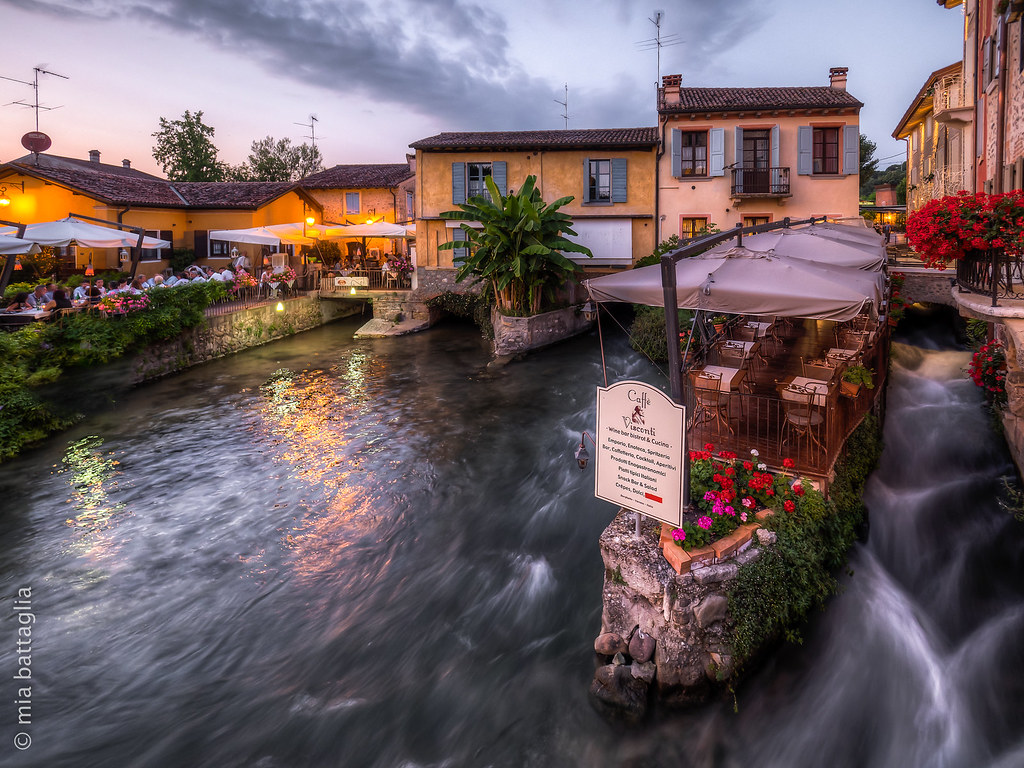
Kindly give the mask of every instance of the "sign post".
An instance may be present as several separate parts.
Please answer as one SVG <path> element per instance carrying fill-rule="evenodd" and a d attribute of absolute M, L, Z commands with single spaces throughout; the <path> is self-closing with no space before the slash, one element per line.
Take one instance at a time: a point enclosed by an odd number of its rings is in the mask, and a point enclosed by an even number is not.
<path fill-rule="evenodd" d="M 681 524 L 684 506 L 685 408 L 655 387 L 638 381 L 622 381 L 605 388 L 598 388 L 595 475 L 595 493 L 597 497 L 677 527 Z"/>

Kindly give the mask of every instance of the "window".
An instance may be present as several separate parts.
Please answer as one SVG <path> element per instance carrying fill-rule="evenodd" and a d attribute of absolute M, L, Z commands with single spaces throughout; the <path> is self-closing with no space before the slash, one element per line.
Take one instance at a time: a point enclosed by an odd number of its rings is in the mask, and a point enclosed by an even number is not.
<path fill-rule="evenodd" d="M 471 198 L 475 196 L 484 196 L 490 199 L 489 193 L 486 186 L 486 179 L 492 176 L 492 167 L 491 163 L 466 163 L 467 181 L 467 198 Z"/>
<path fill-rule="evenodd" d="M 680 238 L 684 240 L 691 239 L 705 233 L 708 227 L 708 221 L 707 217 L 680 217 Z"/>
<path fill-rule="evenodd" d="M 758 226 L 764 224 L 768 224 L 770 221 L 770 216 L 743 216 L 743 227 Z"/>
<path fill-rule="evenodd" d="M 145 261 L 161 260 L 165 257 L 165 249 L 142 249 L 140 260 Z M 145 230 L 145 236 L 170 241 L 173 248 L 173 231 Z M 215 246 L 218 245 L 227 246 L 228 244 L 217 241 L 213 241 Z"/>
<path fill-rule="evenodd" d="M 591 202 L 611 202 L 611 161 L 607 159 L 596 160 L 592 159 L 588 161 L 588 195 L 587 199 Z"/>
<path fill-rule="evenodd" d="M 680 143 L 680 176 L 707 176 L 707 165 L 708 135 L 706 131 L 680 131 L 679 137 Z"/>
<path fill-rule="evenodd" d="M 414 207 L 414 195 L 412 191 L 406 191 L 406 217 L 409 221 L 415 218 Z"/>
<path fill-rule="evenodd" d="M 839 128 L 813 128 L 813 174 L 839 174 Z"/>
<path fill-rule="evenodd" d="M 228 242 L 217 240 L 210 240 L 210 258 L 229 258 L 231 244 Z"/>
<path fill-rule="evenodd" d="M 345 192 L 345 215 L 358 215 L 361 209 L 360 202 L 360 192 Z"/>

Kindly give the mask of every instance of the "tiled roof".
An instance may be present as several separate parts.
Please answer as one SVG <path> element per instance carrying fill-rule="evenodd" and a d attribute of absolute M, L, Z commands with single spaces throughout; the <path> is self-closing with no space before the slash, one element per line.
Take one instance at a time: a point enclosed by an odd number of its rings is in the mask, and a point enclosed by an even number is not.
<path fill-rule="evenodd" d="M 91 172 L 97 172 L 111 174 L 118 176 L 154 180 L 164 180 L 163 178 L 134 168 L 126 168 L 122 165 L 116 165 L 75 158 L 40 153 L 38 156 L 30 153 L 10 162 L 35 167 L 39 169 L 63 169 L 72 170 L 79 169 Z"/>
<path fill-rule="evenodd" d="M 657 146 L 659 140 L 657 127 L 639 127 L 641 128 L 522 131 L 508 132 L 467 132 L 443 133 L 414 142 L 409 146 L 415 149 L 432 150 L 483 149 L 498 150 L 551 149 L 583 149 L 593 147 L 636 147 L 641 148 Z"/>
<path fill-rule="evenodd" d="M 304 178 L 299 183 L 304 187 L 310 189 L 364 188 L 392 188 L 415 175 L 407 163 L 397 163 L 395 164 L 375 164 L 339 165 Z"/>
<path fill-rule="evenodd" d="M 660 112 L 730 112 L 754 110 L 781 109 L 860 108 L 863 104 L 845 90 L 827 87 L 771 87 L 749 88 L 679 88 L 680 99 L 678 104 L 661 104 Z"/>
<path fill-rule="evenodd" d="M 86 162 L 79 164 L 52 163 L 36 165 L 14 161 L 0 167 L 0 172 L 9 171 L 18 172 L 57 183 L 94 197 L 109 204 L 180 208 L 220 208 L 249 209 L 258 207 L 298 187 L 294 182 L 171 182 L 144 174 L 114 173 L 97 168 L 98 164 Z M 106 166 L 117 170 L 117 166 Z"/>

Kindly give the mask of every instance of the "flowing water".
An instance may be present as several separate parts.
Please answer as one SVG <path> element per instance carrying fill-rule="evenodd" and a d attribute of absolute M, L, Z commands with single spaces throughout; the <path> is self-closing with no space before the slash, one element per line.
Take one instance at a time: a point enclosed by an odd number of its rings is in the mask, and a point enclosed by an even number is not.
<path fill-rule="evenodd" d="M 474 329 L 455 325 L 396 340 L 352 341 L 353 324 L 342 322 L 115 396 L 115 405 L 15 462 L 0 466 L 0 590 L 5 602 L 0 644 L 0 766 L 364 766 L 406 768 L 454 766 L 934 766 L 1024 766 L 1024 650 L 1023 526 L 995 504 L 996 489 L 1011 465 L 981 406 L 980 393 L 960 372 L 970 357 L 933 333 L 901 346 L 891 382 L 885 456 L 869 487 L 871 536 L 855 549 L 843 591 L 810 628 L 805 645 L 785 649 L 732 699 L 627 732 L 603 722 L 588 705 L 592 642 L 599 630 L 603 571 L 596 540 L 615 510 L 593 498 L 593 474 L 580 472 L 570 455 L 581 430 L 593 427 L 595 387 L 602 383 L 597 337 L 577 339 L 495 372 L 486 372 L 487 348 Z M 609 379 L 660 379 L 617 338 L 608 343 Z M 31 679 L 14 679 L 28 653 Z"/>

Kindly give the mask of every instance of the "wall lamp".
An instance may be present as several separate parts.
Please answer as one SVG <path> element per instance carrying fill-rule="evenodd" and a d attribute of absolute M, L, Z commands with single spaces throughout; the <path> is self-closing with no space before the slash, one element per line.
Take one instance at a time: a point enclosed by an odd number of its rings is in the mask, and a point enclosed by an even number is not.
<path fill-rule="evenodd" d="M 585 469 L 591 457 L 589 452 L 585 446 L 585 439 L 589 439 L 596 450 L 596 444 L 591 436 L 585 430 L 581 434 L 580 442 L 574 454 L 574 456 L 581 470 Z"/>
<path fill-rule="evenodd" d="M 6 182 L 0 185 L 0 206 L 5 207 L 10 205 L 11 201 L 7 194 L 7 186 L 18 186 L 24 195 L 24 182 Z"/>
<path fill-rule="evenodd" d="M 597 316 L 598 310 L 589 299 L 582 308 L 581 313 L 586 322 L 593 322 Z"/>

